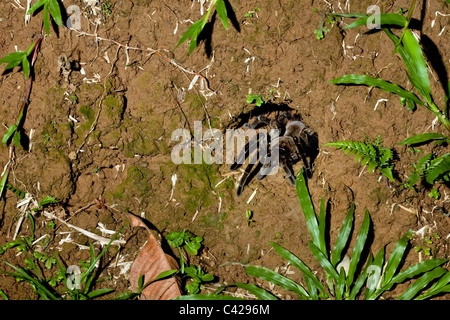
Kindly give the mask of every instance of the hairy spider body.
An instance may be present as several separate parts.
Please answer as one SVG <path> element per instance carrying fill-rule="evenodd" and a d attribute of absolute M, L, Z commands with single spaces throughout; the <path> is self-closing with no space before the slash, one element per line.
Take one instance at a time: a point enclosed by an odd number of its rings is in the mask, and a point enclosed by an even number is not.
<path fill-rule="evenodd" d="M 271 129 L 279 129 L 279 135 L 272 138 L 272 134 L 263 133 L 250 140 L 241 151 L 235 162 L 230 168 L 232 171 L 238 169 L 244 162 L 247 157 L 256 157 L 250 152 L 257 150 L 259 155 L 256 161 L 250 161 L 239 181 L 236 193 L 240 196 L 245 186 L 256 173 L 259 180 L 270 174 L 271 169 L 275 166 L 283 169 L 291 184 L 295 186 L 295 175 L 292 168 L 293 165 L 301 160 L 307 172 L 311 174 L 311 163 L 315 154 L 314 146 L 317 150 L 317 134 L 310 128 L 305 125 L 298 114 L 294 114 L 284 111 L 277 115 L 272 119 L 264 115 L 259 115 L 253 122 L 243 125 L 249 129 L 258 129 L 266 126 Z M 271 155 L 277 155 L 279 159 L 271 159 Z"/>

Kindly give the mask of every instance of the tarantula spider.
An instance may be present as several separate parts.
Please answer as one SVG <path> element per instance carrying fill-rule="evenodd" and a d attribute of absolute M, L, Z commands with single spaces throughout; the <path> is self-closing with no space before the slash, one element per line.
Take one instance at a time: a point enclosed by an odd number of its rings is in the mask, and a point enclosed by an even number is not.
<path fill-rule="evenodd" d="M 269 134 L 259 134 L 253 139 L 246 143 L 244 148 L 239 154 L 235 162 L 230 168 L 230 170 L 236 170 L 244 163 L 246 158 L 252 156 L 250 151 L 258 151 L 259 158 L 255 162 L 255 158 L 247 165 L 242 176 L 239 181 L 236 193 L 240 196 L 245 186 L 257 172 L 257 178 L 260 180 L 269 174 L 268 169 L 273 166 L 272 161 L 268 159 L 275 150 L 278 154 L 278 164 L 284 171 L 291 184 L 295 186 L 295 175 L 292 168 L 294 164 L 301 160 L 306 171 L 310 176 L 311 172 L 311 164 L 316 153 L 317 147 L 317 134 L 310 128 L 305 125 L 298 114 L 292 114 L 284 110 L 273 119 L 260 115 L 251 123 L 244 124 L 244 128 L 255 129 L 267 126 L 271 129 L 279 129 L 279 135 L 274 138 Z M 261 152 L 262 147 L 266 147 L 266 151 Z"/>

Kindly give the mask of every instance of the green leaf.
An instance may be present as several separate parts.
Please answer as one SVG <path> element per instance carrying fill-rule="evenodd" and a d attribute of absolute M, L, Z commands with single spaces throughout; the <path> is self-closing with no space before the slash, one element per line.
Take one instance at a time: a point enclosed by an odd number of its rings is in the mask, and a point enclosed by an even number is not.
<path fill-rule="evenodd" d="M 308 266 L 307 266 L 297 257 L 290 252 L 274 242 L 270 242 L 275 251 L 283 258 L 302 272 L 302 273 L 305 278 L 311 279 L 312 283 L 318 289 L 322 292 L 326 292 L 325 288 Z M 310 286 L 307 287 L 311 290 Z"/>
<path fill-rule="evenodd" d="M 408 138 L 397 144 L 402 145 L 411 145 L 425 143 L 436 140 L 443 140 L 448 141 L 449 137 L 443 134 L 435 133 L 425 133 L 423 134 L 419 134 Z"/>
<path fill-rule="evenodd" d="M 7 144 L 10 139 L 17 130 L 17 124 L 14 124 L 9 127 L 2 140 L 2 144 Z"/>
<path fill-rule="evenodd" d="M 329 81 L 329 83 L 338 84 L 345 84 L 364 85 L 372 87 L 376 87 L 388 92 L 396 94 L 403 98 L 410 100 L 417 104 L 424 105 L 424 102 L 419 99 L 416 95 L 410 92 L 405 90 L 399 86 L 381 79 L 376 78 L 364 75 L 349 74 Z"/>
<path fill-rule="evenodd" d="M 311 240 L 309 243 L 310 250 L 313 254 L 318 262 L 319 262 L 326 272 L 329 275 L 338 283 L 339 279 L 339 275 L 335 268 L 334 267 L 327 258 L 320 250 Z"/>
<path fill-rule="evenodd" d="M 429 298 L 438 294 L 443 293 L 450 292 L 450 287 L 448 284 L 450 281 L 450 272 L 447 272 L 444 276 L 439 279 L 427 292 L 416 298 L 416 300 L 421 300 Z"/>
<path fill-rule="evenodd" d="M 53 19 L 58 26 L 61 26 L 62 24 L 62 18 L 59 4 L 57 0 L 49 0 L 48 3 L 48 10 L 50 13 Z"/>
<path fill-rule="evenodd" d="M 328 253 L 326 247 L 325 230 L 326 232 L 326 216 L 325 201 L 323 197 L 322 197 L 320 206 L 319 221 L 318 220 L 319 228 L 319 235 L 320 249 L 324 255 L 328 258 Z"/>
<path fill-rule="evenodd" d="M 189 54 L 194 50 L 197 45 L 197 39 L 199 34 L 200 34 L 204 27 L 204 19 L 196 21 L 191 27 L 188 28 L 188 29 L 181 37 L 178 43 L 175 48 L 176 48 L 190 38 L 191 38 L 189 46 Z"/>
<path fill-rule="evenodd" d="M 222 22 L 222 23 L 226 30 L 228 30 L 228 21 L 227 12 L 224 0 L 217 0 L 215 6 L 216 11 L 218 14 Z"/>
<path fill-rule="evenodd" d="M 100 289 L 93 291 L 92 291 L 87 294 L 88 298 L 93 299 L 100 296 L 105 295 L 114 291 L 113 289 L 109 289 L 105 288 L 107 289 Z"/>
<path fill-rule="evenodd" d="M 429 165 L 429 166 L 426 171 L 425 178 L 426 178 L 426 182 L 430 184 L 434 184 L 434 182 L 441 179 L 442 178 L 447 178 L 446 181 L 447 180 L 450 173 L 450 153 L 447 153 L 447 154 L 432 160 Z"/>
<path fill-rule="evenodd" d="M 50 31 L 50 22 L 48 14 L 48 6 L 47 2 L 44 6 L 43 11 L 43 25 L 47 35 L 49 35 Z"/>
<path fill-rule="evenodd" d="M 302 168 L 299 173 L 296 180 L 296 188 L 298 197 L 306 222 L 307 226 L 312 238 L 313 243 L 318 247 L 321 248 L 320 232 L 317 219 L 311 199 L 306 184 L 306 179 L 304 175 L 304 169 Z"/>
<path fill-rule="evenodd" d="M 16 130 L 14 135 L 13 138 L 13 143 L 15 147 L 19 147 L 20 146 L 21 136 L 20 132 Z"/>
<path fill-rule="evenodd" d="M 7 63 L 7 65 L 5 68 L 5 69 L 9 69 L 13 68 L 21 63 L 26 55 L 27 55 L 26 52 L 21 51 L 17 51 L 17 52 L 10 53 L 5 56 L 4 58 L 0 59 L 0 65 L 4 63 Z"/>
<path fill-rule="evenodd" d="M 239 282 L 235 284 L 238 287 L 247 290 L 251 293 L 255 295 L 259 300 L 279 300 L 279 299 L 265 290 L 253 284 L 246 284 Z"/>
<path fill-rule="evenodd" d="M 26 14 L 29 15 L 31 15 L 33 12 L 46 3 L 47 3 L 48 0 L 41 0 L 37 1 L 34 5 L 33 4 L 27 12 Z"/>
<path fill-rule="evenodd" d="M 407 21 L 406 17 L 397 14 L 391 13 L 386 14 L 372 15 L 365 15 L 360 18 L 349 25 L 346 26 L 342 29 L 348 29 L 358 27 L 358 26 L 367 25 L 368 19 L 370 23 L 378 23 L 382 26 L 392 25 L 400 27 L 404 27 Z M 335 14 L 335 15 L 344 17 L 349 15 Z M 374 19 L 375 17 L 380 19 L 378 20 Z"/>
<path fill-rule="evenodd" d="M 425 289 L 433 280 L 440 277 L 448 271 L 441 267 L 439 267 L 435 269 L 426 273 L 417 280 L 410 286 L 408 288 L 399 298 L 398 296 L 398 300 L 412 300 L 420 291 Z"/>
<path fill-rule="evenodd" d="M 1 178 L 0 185 L 0 198 L 2 197 L 5 189 L 6 184 L 7 186 L 7 181 L 10 169 L 10 166 L 8 166 L 7 171 L 3 173 L 2 180 Z M 1 248 L 0 250 L 1 252 Z"/>
<path fill-rule="evenodd" d="M 370 214 L 366 209 L 364 220 L 361 227 L 360 231 L 359 231 L 355 245 L 353 249 L 348 272 L 347 277 L 347 287 L 350 288 L 353 283 L 354 278 L 357 267 L 360 261 L 361 254 L 365 246 L 365 243 L 368 235 L 370 224 Z"/>
<path fill-rule="evenodd" d="M 47 196 L 49 197 L 45 197 L 39 202 L 38 207 L 40 208 L 47 205 L 52 204 L 60 203 L 58 202 L 60 201 L 54 198 L 55 197 Z"/>
<path fill-rule="evenodd" d="M 390 255 L 386 266 L 381 285 L 383 287 L 387 286 L 390 282 L 394 276 L 401 261 L 405 252 L 407 246 L 410 238 L 412 234 L 412 230 L 410 230 L 399 240 Z"/>
<path fill-rule="evenodd" d="M 255 276 L 272 283 L 280 286 L 287 290 L 295 293 L 301 297 L 307 297 L 310 295 L 306 291 L 301 285 L 290 279 L 283 276 L 276 272 L 264 267 L 248 266 L 246 269 L 246 273 L 251 276 Z"/>
<path fill-rule="evenodd" d="M 422 51 L 418 42 L 410 30 L 406 29 L 404 33 L 404 36 L 402 41 L 403 45 L 401 44 L 397 46 L 397 51 L 401 56 L 409 72 L 408 76 L 411 82 L 429 104 L 432 103 L 431 98 L 431 89 L 425 60 Z M 383 28 L 384 33 L 385 32 L 395 45 L 397 45 L 399 38 L 390 31 L 389 29 Z"/>
<path fill-rule="evenodd" d="M 355 208 L 354 202 L 352 202 L 351 206 L 345 218 L 342 223 L 342 226 L 339 232 L 332 254 L 331 258 L 331 262 L 334 267 L 341 261 L 342 257 L 342 252 L 348 243 L 350 234 L 353 227 L 354 214 Z"/>

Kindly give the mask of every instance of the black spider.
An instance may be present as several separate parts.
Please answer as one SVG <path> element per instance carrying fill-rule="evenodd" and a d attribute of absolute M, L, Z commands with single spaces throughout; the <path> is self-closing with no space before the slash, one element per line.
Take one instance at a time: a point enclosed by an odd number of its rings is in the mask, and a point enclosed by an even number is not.
<path fill-rule="evenodd" d="M 230 168 L 230 170 L 237 170 L 244 162 L 247 157 L 253 157 L 245 169 L 244 173 L 240 179 L 236 193 L 240 196 L 245 186 L 254 176 L 257 172 L 257 178 L 260 180 L 269 174 L 269 169 L 274 166 L 270 158 L 272 154 L 271 151 L 278 151 L 278 166 L 283 168 L 291 184 L 295 186 L 295 175 L 292 168 L 294 164 L 301 160 L 309 177 L 312 171 L 311 164 L 317 152 L 317 134 L 310 128 L 305 125 L 298 114 L 292 114 L 287 111 L 280 112 L 272 119 L 264 115 L 260 115 L 251 123 L 244 124 L 244 127 L 251 129 L 256 129 L 267 126 L 271 129 L 279 129 L 279 136 L 274 138 L 269 134 L 265 133 L 256 135 L 246 143 L 244 148 L 239 154 L 235 162 Z M 257 150 L 258 152 L 258 159 L 250 153 Z"/>

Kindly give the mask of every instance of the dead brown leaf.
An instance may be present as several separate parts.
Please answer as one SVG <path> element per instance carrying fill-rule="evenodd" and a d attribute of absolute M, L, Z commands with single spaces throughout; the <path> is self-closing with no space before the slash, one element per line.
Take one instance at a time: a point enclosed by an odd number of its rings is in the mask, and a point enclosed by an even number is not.
<path fill-rule="evenodd" d="M 144 284 L 147 283 L 155 278 L 162 272 L 174 269 L 178 269 L 178 264 L 174 258 L 164 253 L 160 245 L 146 224 L 140 218 L 130 214 L 132 226 L 137 227 L 145 227 L 149 233 L 149 239 L 136 258 L 131 268 L 130 275 L 130 281 L 133 288 L 136 292 L 138 289 L 138 279 L 142 273 L 144 276 Z M 141 293 L 140 299 L 145 300 L 168 300 L 180 296 L 181 293 L 179 284 L 174 277 L 157 281 L 156 281 L 147 286 Z"/>

